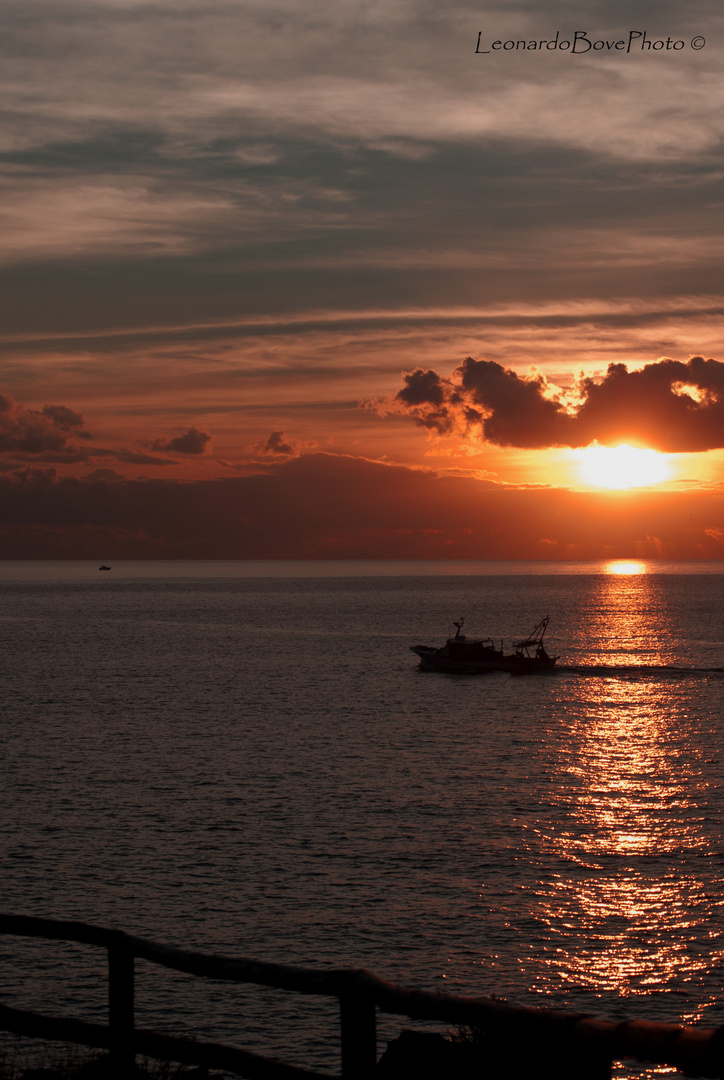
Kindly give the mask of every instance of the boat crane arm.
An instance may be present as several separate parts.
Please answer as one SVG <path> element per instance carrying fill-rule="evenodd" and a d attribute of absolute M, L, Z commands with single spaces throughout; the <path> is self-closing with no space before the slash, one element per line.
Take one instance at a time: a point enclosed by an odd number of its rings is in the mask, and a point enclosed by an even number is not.
<path fill-rule="evenodd" d="M 544 635 L 551 617 L 547 616 L 536 625 L 528 637 L 524 640 L 515 644 L 515 648 L 525 648 L 534 645 L 542 645 Z"/>

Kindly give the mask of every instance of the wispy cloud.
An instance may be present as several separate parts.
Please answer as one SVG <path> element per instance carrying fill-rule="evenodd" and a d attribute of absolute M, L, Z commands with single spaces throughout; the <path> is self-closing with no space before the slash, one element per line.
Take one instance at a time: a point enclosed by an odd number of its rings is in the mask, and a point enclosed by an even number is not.
<path fill-rule="evenodd" d="M 714 48 L 693 52 L 687 40 L 700 29 L 694 11 L 659 4 L 654 22 L 687 35 L 685 52 L 632 56 L 501 53 L 482 57 L 474 53 L 481 13 L 463 2 L 438 10 L 425 0 L 381 6 L 315 0 L 310 4 L 164 3 L 89 3 L 84 0 L 11 0 L 3 10 L 2 140 L 4 205 L 18 224 L 6 237 L 8 257 L 143 249 L 181 253 L 264 232 L 265 242 L 340 226 L 370 228 L 393 225 L 401 210 L 393 187 L 375 172 L 381 161 L 422 170 L 423 186 L 442 185 L 453 200 L 465 199 L 471 174 L 450 166 L 450 155 L 466 149 L 476 182 L 488 186 L 513 147 L 528 200 L 552 182 L 574 184 L 576 174 L 559 156 L 575 154 L 584 162 L 619 163 L 618 187 L 630 187 L 642 167 L 667 188 L 722 170 L 718 154 L 724 126 L 721 78 Z M 487 8 L 484 25 L 501 36 L 546 37 L 573 17 L 567 4 Z M 631 16 L 613 8 L 587 13 L 590 32 L 625 33 Z M 706 32 L 713 42 L 724 18 L 720 10 L 706 8 Z M 386 198 L 371 203 L 382 179 Z"/>

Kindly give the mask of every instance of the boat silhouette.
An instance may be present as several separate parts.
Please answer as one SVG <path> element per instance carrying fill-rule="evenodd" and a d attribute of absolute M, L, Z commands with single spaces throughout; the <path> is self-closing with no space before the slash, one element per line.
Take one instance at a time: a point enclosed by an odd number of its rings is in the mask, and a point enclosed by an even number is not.
<path fill-rule="evenodd" d="M 552 671 L 559 657 L 549 655 L 542 644 L 549 621 L 548 615 L 537 624 L 526 639 L 513 643 L 514 652 L 508 654 L 504 653 L 502 640 L 498 649 L 492 638 L 475 638 L 462 634 L 465 618 L 453 623 L 457 632 L 441 647 L 418 645 L 409 648 L 419 657 L 421 669 L 449 673 L 472 674 L 496 671 L 505 671 L 515 674 L 521 674 Z"/>

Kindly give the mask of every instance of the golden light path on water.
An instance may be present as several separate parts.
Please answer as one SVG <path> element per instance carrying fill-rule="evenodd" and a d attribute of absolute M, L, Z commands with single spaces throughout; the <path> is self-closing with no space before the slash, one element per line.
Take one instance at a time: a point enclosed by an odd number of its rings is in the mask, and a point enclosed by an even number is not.
<path fill-rule="evenodd" d="M 680 975 L 679 967 L 707 969 L 709 957 L 690 958 L 682 947 L 668 944 L 665 930 L 687 928 L 704 901 L 702 880 L 670 874 L 654 883 L 640 866 L 642 858 L 704 846 L 705 842 L 696 832 L 697 820 L 686 817 L 699 778 L 689 772 L 672 775 L 666 718 L 654 712 L 648 685 L 610 688 L 600 704 L 600 712 L 590 718 L 578 744 L 578 757 L 570 762 L 569 772 L 581 781 L 575 809 L 576 827 L 560 836 L 561 853 L 599 870 L 573 889 L 560 879 L 553 894 L 578 928 L 591 935 L 591 946 L 570 957 L 564 979 L 632 996 Z M 609 874 L 597 859 L 617 855 L 625 862 Z"/>
<path fill-rule="evenodd" d="M 537 838 L 557 869 L 540 880 L 530 912 L 548 926 L 549 942 L 542 963 L 530 969 L 533 990 L 548 992 L 579 988 L 627 999 L 644 995 L 678 994 L 673 1007 L 686 1022 L 700 1019 L 715 995 L 692 995 L 691 1005 L 681 987 L 701 979 L 724 960 L 724 945 L 719 934 L 706 928 L 723 902 L 700 871 L 720 850 L 707 815 L 706 740 L 697 737 L 696 691 L 689 684 L 648 673 L 620 675 L 630 665 L 644 664 L 666 664 L 666 614 L 652 575 L 634 577 L 619 569 L 601 578 L 588 615 L 596 648 L 615 655 L 620 674 L 588 677 L 586 713 L 565 700 L 570 688 L 561 691 L 560 709 L 570 724 L 559 743 L 550 820 L 541 820 Z M 646 1076 L 676 1071 L 658 1069 Z"/>

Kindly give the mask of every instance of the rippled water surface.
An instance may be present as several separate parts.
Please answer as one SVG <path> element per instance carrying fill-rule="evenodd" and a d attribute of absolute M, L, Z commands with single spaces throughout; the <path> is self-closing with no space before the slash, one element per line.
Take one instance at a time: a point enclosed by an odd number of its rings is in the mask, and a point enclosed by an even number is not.
<path fill-rule="evenodd" d="M 403 567 L 364 577 L 365 568 L 314 567 L 315 576 L 269 577 L 241 565 L 126 565 L 104 574 L 82 564 L 1 566 L 4 689 L 1 805 L 3 909 L 109 925 L 182 947 L 306 965 L 358 965 L 407 985 L 592 1012 L 604 1016 L 724 1024 L 721 989 L 724 919 L 722 844 L 722 689 L 724 685 L 723 574 L 651 571 L 652 565 L 584 567 L 458 567 L 448 576 Z M 231 1042 L 302 1064 L 337 1069 L 337 1025 L 333 1006 L 280 993 L 199 981 L 139 964 L 138 1015 L 144 1025 Z M 0 1001 L 102 1020 L 104 958 L 91 949 L 5 938 Z M 469 630 L 511 641 L 550 614 L 550 648 L 560 655 L 560 670 L 549 676 L 454 676 L 419 672 L 410 644 L 442 644 L 452 620 L 464 613 Z M 620 1077 L 664 1073 L 627 1064 L 616 1068 Z M 381 1046 L 397 1028 L 383 1024 Z"/>

